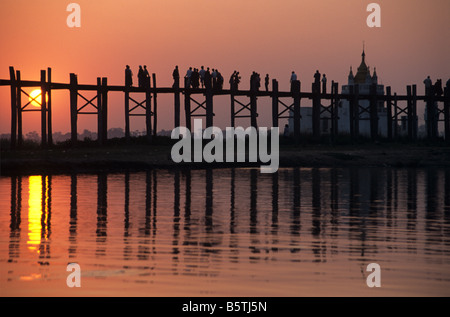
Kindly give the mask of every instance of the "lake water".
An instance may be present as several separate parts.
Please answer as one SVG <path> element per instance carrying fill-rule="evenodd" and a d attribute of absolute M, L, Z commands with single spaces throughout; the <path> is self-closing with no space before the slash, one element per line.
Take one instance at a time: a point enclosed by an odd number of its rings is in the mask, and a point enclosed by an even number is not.
<path fill-rule="evenodd" d="M 346 168 L 342 169 L 308 168 L 288 168 L 273 174 L 261 174 L 258 169 L 160 170 L 133 173 L 13 176 L 0 178 L 0 296 L 326 296 L 450 296 L 450 169 L 434 169 Z M 66 283 L 68 263 L 79 263 L 81 270 L 81 288 L 69 288 Z M 371 272 L 366 270 L 370 263 L 380 264 L 381 287 L 369 288 L 365 280 Z"/>

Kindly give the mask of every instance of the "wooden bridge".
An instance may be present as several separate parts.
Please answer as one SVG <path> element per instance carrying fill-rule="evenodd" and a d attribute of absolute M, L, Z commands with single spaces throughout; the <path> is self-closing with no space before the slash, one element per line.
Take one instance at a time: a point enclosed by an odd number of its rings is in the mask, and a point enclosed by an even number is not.
<path fill-rule="evenodd" d="M 432 89 L 427 95 L 417 95 L 416 85 L 407 85 L 407 95 L 392 94 L 390 86 L 386 87 L 386 95 L 377 95 L 376 84 L 372 84 L 369 94 L 359 94 L 359 85 L 351 86 L 348 94 L 338 93 L 338 82 L 331 82 L 331 93 L 326 93 L 326 88 L 312 82 L 311 92 L 302 92 L 300 81 L 293 81 L 290 91 L 279 91 L 277 79 L 272 79 L 272 91 L 228 89 L 213 89 L 212 85 L 205 85 L 206 88 L 191 88 L 185 79 L 184 87 L 180 87 L 179 80 L 175 80 L 172 87 L 156 87 L 156 74 L 152 74 L 152 85 L 148 82 L 145 87 L 108 85 L 107 77 L 98 78 L 95 85 L 79 84 L 76 74 L 70 73 L 70 83 L 54 83 L 51 78 L 51 68 L 40 71 L 40 81 L 22 80 L 20 71 L 9 67 L 10 79 L 0 79 L 0 86 L 10 86 L 11 96 L 11 149 L 21 148 L 23 141 L 22 131 L 23 127 L 22 118 L 24 112 L 33 111 L 41 111 L 41 147 L 45 148 L 53 145 L 52 132 L 52 90 L 70 90 L 70 116 L 72 145 L 77 143 L 77 120 L 79 115 L 92 114 L 97 115 L 98 129 L 98 141 L 100 145 L 107 141 L 108 113 L 108 92 L 113 91 L 124 92 L 125 134 L 125 138 L 130 139 L 130 116 L 145 116 L 146 124 L 146 134 L 150 142 L 157 132 L 157 98 L 159 94 L 172 94 L 174 98 L 174 127 L 180 126 L 181 108 L 181 95 L 184 95 L 184 111 L 186 127 L 191 129 L 191 120 L 195 117 L 206 117 L 206 127 L 213 126 L 214 110 L 214 96 L 230 95 L 230 126 L 235 127 L 235 118 L 250 118 L 250 126 L 257 127 L 258 110 L 257 103 L 259 97 L 271 98 L 272 127 L 279 127 L 279 118 L 293 118 L 293 137 L 296 143 L 300 142 L 301 100 L 307 99 L 312 101 L 312 135 L 318 143 L 321 135 L 320 120 L 331 120 L 330 136 L 333 141 L 339 134 L 338 127 L 338 106 L 342 100 L 348 100 L 350 108 L 349 123 L 351 137 L 356 140 L 359 136 L 359 121 L 366 119 L 363 115 L 368 113 L 370 122 L 370 136 L 375 141 L 379 136 L 377 103 L 384 102 L 387 113 L 386 137 L 390 140 L 400 137 L 397 127 L 402 115 L 407 117 L 408 137 L 411 141 L 417 139 L 417 100 L 426 102 L 427 126 L 427 137 L 431 140 L 438 138 L 438 121 L 444 121 L 445 140 L 450 145 L 450 98 L 449 87 L 444 88 L 444 94 L 438 97 Z M 46 98 L 32 97 L 22 88 L 39 88 Z M 96 91 L 95 97 L 87 98 L 81 92 Z M 29 108 L 32 101 L 40 103 L 40 108 Z M 142 95 L 144 101 L 138 101 L 134 96 L 138 93 Z M 369 100 L 368 106 L 361 105 L 360 100 Z M 28 98 L 27 104 L 22 101 L 22 94 Z M 138 113 L 136 109 L 144 109 L 146 113 Z M 87 110 L 90 105 L 91 111 Z"/>

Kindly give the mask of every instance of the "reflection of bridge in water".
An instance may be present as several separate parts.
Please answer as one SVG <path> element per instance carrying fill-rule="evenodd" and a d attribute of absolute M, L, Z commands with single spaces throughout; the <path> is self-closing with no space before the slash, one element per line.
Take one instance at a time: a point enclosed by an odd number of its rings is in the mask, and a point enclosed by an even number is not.
<path fill-rule="evenodd" d="M 180 126 L 181 115 L 180 94 L 184 94 L 184 110 L 186 127 L 191 130 L 191 120 L 195 117 L 206 117 L 206 127 L 213 126 L 214 110 L 214 96 L 230 95 L 230 126 L 235 127 L 236 118 L 250 118 L 250 126 L 257 127 L 258 109 L 258 97 L 269 97 L 272 101 L 271 114 L 273 127 L 279 127 L 279 119 L 292 118 L 294 139 L 297 144 L 300 140 L 301 100 L 312 100 L 312 135 L 316 142 L 320 141 L 321 131 L 320 127 L 323 120 L 329 121 L 331 141 L 339 135 L 338 126 L 338 108 L 341 100 L 349 100 L 349 120 L 350 134 L 353 139 L 359 138 L 359 122 L 369 116 L 371 140 L 377 140 L 379 135 L 377 107 L 381 102 L 385 104 L 387 115 L 386 130 L 382 132 L 390 139 L 399 138 L 397 127 L 403 116 L 407 117 L 408 137 L 411 141 L 417 139 L 417 100 L 426 101 L 427 137 L 432 140 L 438 137 L 438 122 L 444 120 L 445 140 L 450 143 L 450 93 L 447 86 L 442 97 L 432 93 L 420 96 L 416 92 L 416 85 L 407 85 L 407 95 L 391 94 L 391 87 L 386 87 L 386 95 L 378 95 L 376 84 L 371 85 L 370 94 L 359 94 L 359 85 L 351 86 L 348 94 L 338 93 L 338 82 L 331 82 L 331 93 L 326 93 L 326 86 L 321 89 L 320 84 L 312 84 L 311 92 L 302 92 L 300 81 L 294 81 L 289 91 L 279 91 L 277 79 L 272 79 L 272 91 L 247 90 L 227 89 L 213 89 L 212 84 L 205 84 L 205 89 L 191 88 L 185 80 L 184 88 L 180 87 L 179 80 L 175 80 L 173 87 L 156 87 L 156 75 L 152 74 L 152 87 L 149 80 L 146 87 L 136 87 L 109 85 L 106 77 L 97 78 L 97 85 L 79 84 L 76 74 L 70 74 L 70 84 L 54 83 L 51 79 L 51 68 L 41 71 L 40 81 L 22 80 L 19 71 L 10 66 L 10 80 L 0 80 L 0 86 L 5 85 L 11 87 L 11 147 L 21 146 L 23 141 L 22 132 L 23 127 L 22 116 L 25 111 L 41 111 L 41 145 L 45 147 L 52 144 L 52 90 L 70 90 L 70 100 L 71 141 L 74 145 L 77 140 L 77 125 L 78 115 L 97 115 L 98 143 L 103 144 L 107 141 L 108 113 L 108 92 L 124 92 L 124 107 L 125 119 L 125 138 L 130 139 L 130 116 L 145 116 L 147 138 L 151 141 L 157 131 L 157 95 L 162 94 L 172 94 L 174 98 L 174 127 Z M 41 95 L 48 96 L 38 101 L 39 95 L 33 98 L 23 89 L 29 87 L 41 88 Z M 40 109 L 28 107 L 32 101 L 40 103 Z M 23 105 L 22 99 L 23 93 L 30 101 Z M 359 100 L 369 100 L 369 105 L 363 106 Z M 85 96 L 88 91 L 95 93 L 91 96 Z"/>
<path fill-rule="evenodd" d="M 212 257 L 225 252 L 223 248 L 229 248 L 229 257 L 236 256 L 243 244 L 251 250 L 253 260 L 262 260 L 268 253 L 281 252 L 300 253 L 308 242 L 313 255 L 312 260 L 318 262 L 325 261 L 331 252 L 348 252 L 348 256 L 361 257 L 379 252 L 377 248 L 379 240 L 389 244 L 406 239 L 408 251 L 415 252 L 422 247 L 432 253 L 449 251 L 438 250 L 441 243 L 448 243 L 450 218 L 450 170 L 382 169 L 282 169 L 276 174 L 262 175 L 255 169 L 149 171 L 141 173 L 115 174 L 113 179 L 105 173 L 88 176 L 91 182 L 97 182 L 97 194 L 95 233 L 95 257 L 107 256 L 108 239 L 117 241 L 121 235 L 124 243 L 123 259 L 147 259 L 165 245 L 175 261 L 194 252 L 207 253 Z M 67 250 L 69 258 L 77 257 L 80 234 L 80 219 L 85 224 L 86 204 L 80 215 L 79 198 L 79 186 L 86 186 L 86 176 L 73 175 L 65 177 L 70 184 L 69 223 L 52 223 L 52 184 L 54 176 L 34 176 L 34 184 L 41 187 L 35 194 L 42 196 L 39 202 L 29 203 L 28 226 L 28 244 L 39 250 L 39 265 L 48 265 L 51 258 L 52 229 L 67 227 Z M 19 258 L 21 240 L 26 239 L 22 222 L 23 191 L 24 176 L 11 176 L 11 211 L 9 247 L 9 262 Z M 119 193 L 123 193 L 123 207 L 110 203 Z M 123 210 L 121 217 L 111 216 L 111 208 Z M 339 238 L 346 238 L 351 247 L 339 245 Z M 123 230 L 117 228 L 117 221 L 121 218 Z M 134 245 L 136 236 L 139 236 L 139 246 Z M 142 187 L 138 192 L 132 187 Z M 228 244 L 223 240 L 229 236 Z M 290 241 L 283 241 L 285 235 Z"/>

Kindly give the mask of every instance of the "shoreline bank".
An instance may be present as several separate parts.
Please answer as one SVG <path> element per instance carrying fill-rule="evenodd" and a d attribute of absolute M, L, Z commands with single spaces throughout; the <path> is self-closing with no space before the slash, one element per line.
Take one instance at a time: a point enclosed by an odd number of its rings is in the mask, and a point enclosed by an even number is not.
<path fill-rule="evenodd" d="M 41 150 L 1 151 L 0 175 L 59 174 L 134 171 L 141 171 L 151 169 L 187 169 L 257 167 L 269 164 L 260 162 L 254 163 L 174 163 L 170 156 L 171 146 L 165 145 L 128 145 L 124 146 L 73 148 L 61 148 Z M 450 168 L 450 148 L 438 146 L 398 145 L 400 144 L 378 145 L 372 145 L 351 146 L 347 145 L 337 146 L 324 145 L 320 146 L 280 146 L 279 167 L 314 167 L 318 168 L 343 167 L 437 167 Z"/>

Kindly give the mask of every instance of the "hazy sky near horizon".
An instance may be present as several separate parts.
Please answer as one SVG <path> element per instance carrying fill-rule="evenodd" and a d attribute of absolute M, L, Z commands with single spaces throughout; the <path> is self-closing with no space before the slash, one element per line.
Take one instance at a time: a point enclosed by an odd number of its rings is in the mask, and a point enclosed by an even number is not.
<path fill-rule="evenodd" d="M 138 66 L 146 64 L 151 72 L 157 73 L 157 86 L 166 87 L 172 84 L 171 72 L 177 64 L 183 76 L 188 66 L 218 68 L 224 76 L 226 84 L 233 70 L 240 70 L 244 87 L 248 87 L 249 75 L 253 70 L 280 81 L 280 89 L 287 90 L 291 70 L 296 71 L 304 89 L 309 90 L 316 69 L 341 85 L 346 84 L 349 67 L 353 66 L 354 72 L 360 63 L 363 41 L 365 42 L 366 60 L 371 69 L 375 68 L 382 84 L 392 86 L 393 91 L 403 94 L 408 84 L 418 84 L 418 93 L 423 93 L 423 80 L 428 74 L 434 80 L 441 77 L 444 84 L 450 76 L 450 25 L 448 21 L 450 14 L 450 1 L 446 0 L 340 0 L 82 0 L 1 0 L 0 5 L 0 78 L 9 79 L 8 67 L 13 66 L 20 71 L 23 79 L 39 80 L 39 70 L 52 66 L 54 82 L 69 82 L 69 72 L 77 73 L 79 83 L 94 84 L 97 77 L 108 77 L 109 84 L 124 84 L 124 66 L 129 63 L 136 76 Z M 53 96 L 53 131 L 69 132 L 69 92 L 54 91 Z M 123 94 L 110 93 L 108 127 L 124 127 Z M 173 96 L 158 98 L 158 129 L 173 129 Z M 9 87 L 0 87 L 0 133 L 10 133 L 10 106 Z M 222 127 L 229 126 L 229 99 L 217 98 L 215 102 L 215 125 Z M 365 22 L 369 13 L 365 9 L 371 1 L 381 5 L 381 28 L 369 28 Z M 81 7 L 81 28 L 68 28 L 66 5 L 76 1 Z M 40 131 L 39 113 L 26 113 L 24 117 L 24 133 L 35 130 Z M 270 125 L 270 100 L 260 102 L 259 126 Z M 79 132 L 86 128 L 96 132 L 95 118 L 80 117 Z M 144 119 L 132 119 L 132 130 L 145 128 Z M 241 125 L 248 125 L 248 121 L 242 121 Z"/>

